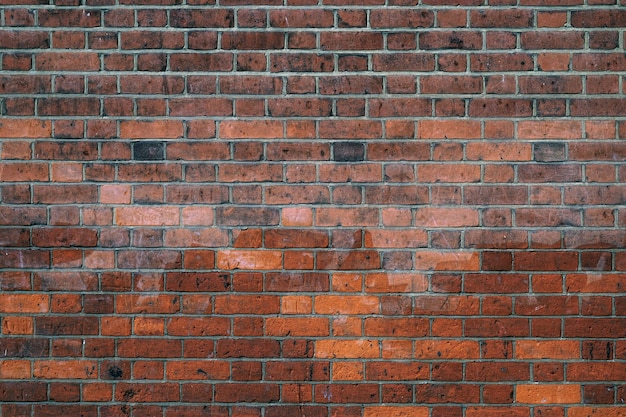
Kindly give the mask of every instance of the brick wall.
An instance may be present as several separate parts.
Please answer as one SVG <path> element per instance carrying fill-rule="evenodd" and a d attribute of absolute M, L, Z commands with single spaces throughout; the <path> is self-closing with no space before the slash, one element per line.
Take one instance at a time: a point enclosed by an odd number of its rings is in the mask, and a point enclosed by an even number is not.
<path fill-rule="evenodd" d="M 451 417 L 623 417 L 626 398 L 626 189 L 625 8 L 612 0 L 419 0 L 274 0 L 57 0 L 1 0 L 0 15 L 0 246 L 0 408 L 2 416 Z"/>

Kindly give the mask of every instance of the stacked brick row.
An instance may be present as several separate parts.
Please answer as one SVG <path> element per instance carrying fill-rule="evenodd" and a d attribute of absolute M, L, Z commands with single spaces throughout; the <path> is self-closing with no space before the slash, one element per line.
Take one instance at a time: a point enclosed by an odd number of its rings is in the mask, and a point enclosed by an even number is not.
<path fill-rule="evenodd" d="M 453 417 L 623 417 L 626 398 L 626 164 L 625 5 L 612 0 L 165 0 L 0 0 L 0 415 L 4 416 Z"/>

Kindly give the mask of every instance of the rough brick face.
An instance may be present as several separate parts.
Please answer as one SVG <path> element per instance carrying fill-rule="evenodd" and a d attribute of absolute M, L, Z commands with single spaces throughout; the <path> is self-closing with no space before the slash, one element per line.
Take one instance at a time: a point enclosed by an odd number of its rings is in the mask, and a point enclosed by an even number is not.
<path fill-rule="evenodd" d="M 0 0 L 0 416 L 452 417 L 623 417 L 626 398 L 626 171 L 625 0 L 218 0 Z"/>

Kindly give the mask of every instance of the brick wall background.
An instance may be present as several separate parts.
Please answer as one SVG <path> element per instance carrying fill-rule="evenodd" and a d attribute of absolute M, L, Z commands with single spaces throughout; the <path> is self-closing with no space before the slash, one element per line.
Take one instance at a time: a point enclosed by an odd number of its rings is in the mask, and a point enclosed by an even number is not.
<path fill-rule="evenodd" d="M 0 408 L 2 416 L 461 417 L 625 417 L 626 383 L 626 208 L 626 121 L 624 32 L 626 9 L 612 0 L 197 0 L 2 0 L 0 10 L 0 199 Z"/>

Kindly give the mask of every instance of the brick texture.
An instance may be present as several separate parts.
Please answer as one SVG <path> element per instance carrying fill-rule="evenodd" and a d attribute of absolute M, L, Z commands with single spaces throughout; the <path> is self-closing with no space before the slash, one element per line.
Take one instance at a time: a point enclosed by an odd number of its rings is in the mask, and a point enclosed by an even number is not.
<path fill-rule="evenodd" d="M 0 416 L 271 417 L 625 417 L 626 392 L 626 67 L 626 4 L 625 0 L 0 0 Z"/>

